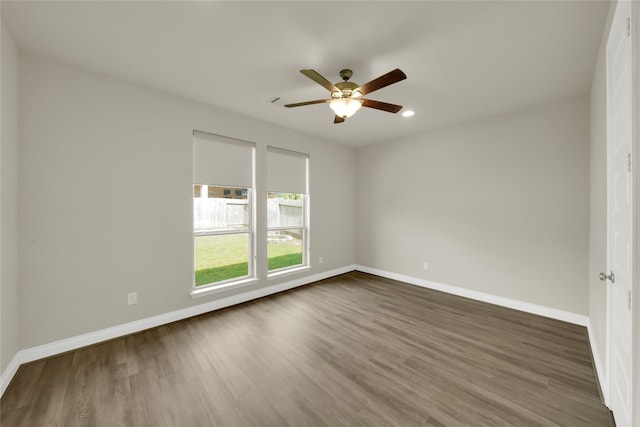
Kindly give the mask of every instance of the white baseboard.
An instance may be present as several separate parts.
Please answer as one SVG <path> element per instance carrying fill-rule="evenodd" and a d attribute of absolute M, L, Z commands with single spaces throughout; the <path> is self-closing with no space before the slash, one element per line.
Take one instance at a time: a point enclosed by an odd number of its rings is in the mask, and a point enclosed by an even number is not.
<path fill-rule="evenodd" d="M 518 310 L 583 326 L 587 326 L 589 322 L 588 316 L 530 303 L 463 288 L 390 272 L 360 265 L 355 265 L 356 270 L 407 283 L 464 297 L 497 305 Z"/>
<path fill-rule="evenodd" d="M 21 361 L 21 351 L 18 351 L 0 377 L 0 397 L 1 397 L 12 379 L 13 378 L 22 362 Z"/>
<path fill-rule="evenodd" d="M 344 267 L 257 289 L 240 294 L 194 306 L 170 312 L 128 323 L 77 336 L 22 350 L 17 353 L 0 377 L 0 397 L 2 396 L 21 364 L 30 362 L 105 341 L 145 330 L 151 328 L 238 304 L 280 292 L 342 274 L 353 271 L 356 266 L 350 265 Z"/>

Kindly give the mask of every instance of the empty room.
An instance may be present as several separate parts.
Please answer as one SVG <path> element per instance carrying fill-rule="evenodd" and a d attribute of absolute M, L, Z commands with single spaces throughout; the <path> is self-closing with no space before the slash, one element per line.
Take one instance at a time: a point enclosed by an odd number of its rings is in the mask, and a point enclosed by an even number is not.
<path fill-rule="evenodd" d="M 640 6 L 634 1 L 1 1 L 0 218 L 0 425 L 7 426 L 489 426 L 640 427 L 640 340 L 637 259 L 637 150 L 638 60 Z"/>

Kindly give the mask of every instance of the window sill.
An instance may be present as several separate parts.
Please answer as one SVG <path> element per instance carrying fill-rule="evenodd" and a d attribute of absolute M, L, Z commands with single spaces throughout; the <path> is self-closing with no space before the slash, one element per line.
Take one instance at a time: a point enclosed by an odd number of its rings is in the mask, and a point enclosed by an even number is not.
<path fill-rule="evenodd" d="M 205 286 L 201 288 L 193 289 L 190 294 L 191 298 L 197 298 L 238 288 L 253 285 L 258 283 L 258 280 L 254 278 L 247 279 L 241 280 L 214 286 Z"/>
<path fill-rule="evenodd" d="M 278 271 L 268 274 L 267 279 L 268 280 L 270 280 L 295 274 L 311 270 L 311 266 L 301 266 L 295 268 Z"/>

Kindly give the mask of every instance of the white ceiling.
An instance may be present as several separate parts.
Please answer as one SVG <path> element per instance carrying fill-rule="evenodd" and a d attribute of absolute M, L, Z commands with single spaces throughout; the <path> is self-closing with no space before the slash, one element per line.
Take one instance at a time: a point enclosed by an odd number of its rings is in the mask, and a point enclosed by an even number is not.
<path fill-rule="evenodd" d="M 1 1 L 2 18 L 20 48 L 313 135 L 354 146 L 394 139 L 440 126 L 517 109 L 589 91 L 595 61 L 609 6 L 609 1 L 451 1 L 399 2 L 360 1 L 213 2 L 191 1 L 121 2 Z M 286 110 L 282 104 L 325 98 L 330 93 L 298 72 L 306 68 L 314 69 L 334 83 L 340 81 L 339 70 L 350 67 L 354 72 L 352 81 L 362 84 L 397 67 L 403 70 L 409 78 L 366 96 L 371 99 L 400 104 L 417 112 L 412 118 L 365 108 L 343 124 L 333 124 L 333 114 L 325 103 Z M 267 101 L 276 95 L 282 99 L 276 106 Z"/>

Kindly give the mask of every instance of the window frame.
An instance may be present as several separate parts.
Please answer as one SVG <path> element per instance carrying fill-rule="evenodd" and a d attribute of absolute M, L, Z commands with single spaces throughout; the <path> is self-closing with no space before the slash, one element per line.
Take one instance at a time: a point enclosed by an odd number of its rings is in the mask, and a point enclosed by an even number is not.
<path fill-rule="evenodd" d="M 268 266 L 269 261 L 268 242 L 267 243 L 267 278 L 278 276 L 290 272 L 310 268 L 309 261 L 309 247 L 308 207 L 308 201 L 309 197 L 308 193 L 297 193 L 283 192 L 267 191 L 267 201 L 270 194 L 295 194 L 299 195 L 302 202 L 302 225 L 282 226 L 270 227 L 267 219 L 267 240 L 270 233 L 276 231 L 301 230 L 302 259 L 302 263 L 270 270 Z"/>
<path fill-rule="evenodd" d="M 294 266 L 284 267 L 279 269 L 269 270 L 268 265 L 269 260 L 267 247 L 267 254 L 266 267 L 267 279 L 273 279 L 277 277 L 311 269 L 311 227 L 310 218 L 311 202 L 309 181 L 310 177 L 310 154 L 275 146 L 267 145 L 267 180 L 264 194 L 268 200 L 269 193 L 301 194 L 303 201 L 303 222 L 302 226 L 303 232 L 302 252 L 303 262 Z M 267 232 L 264 238 L 266 245 L 270 229 L 267 217 Z M 285 227 L 290 229 L 300 227 Z M 297 161 L 304 160 L 303 164 Z"/>
<path fill-rule="evenodd" d="M 255 253 L 255 224 L 254 220 L 255 216 L 255 192 L 253 188 L 233 186 L 234 185 L 222 185 L 193 183 L 192 188 L 196 186 L 201 186 L 200 194 L 208 190 L 208 187 L 216 187 L 226 189 L 246 188 L 247 192 L 247 198 L 242 200 L 247 200 L 247 227 L 236 229 L 227 229 L 200 231 L 195 231 L 195 221 L 193 221 L 192 227 L 193 259 L 192 294 L 195 292 L 201 293 L 207 291 L 220 289 L 224 290 L 236 285 L 246 284 L 249 282 L 256 282 Z M 199 237 L 233 235 L 239 235 L 242 234 L 247 234 L 247 275 L 240 276 L 224 280 L 213 282 L 206 284 L 196 285 L 196 239 Z M 223 200 L 234 200 L 231 198 L 225 198 L 223 189 Z"/>
<path fill-rule="evenodd" d="M 191 185 L 192 204 L 191 211 L 192 215 L 191 286 L 190 298 L 195 298 L 229 290 L 258 283 L 257 252 L 257 222 L 256 155 L 257 147 L 253 142 L 193 129 L 193 179 Z M 232 235 L 235 234 L 247 234 L 247 275 L 232 278 L 196 286 L 196 239 L 201 236 L 214 235 Z M 209 230 L 195 232 L 195 187 L 198 185 L 202 186 L 223 187 L 219 198 L 227 200 L 237 198 L 232 189 L 226 196 L 223 188 L 236 189 L 246 189 L 247 211 L 247 227 L 236 229 Z M 243 147 L 250 150 L 243 153 Z M 218 145 L 209 145 L 209 141 Z"/>

